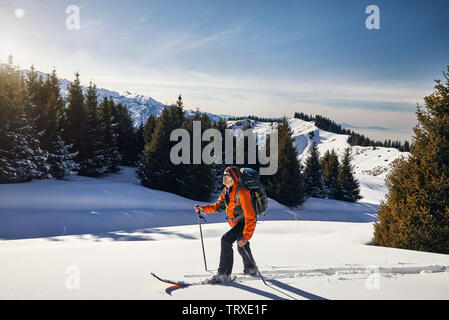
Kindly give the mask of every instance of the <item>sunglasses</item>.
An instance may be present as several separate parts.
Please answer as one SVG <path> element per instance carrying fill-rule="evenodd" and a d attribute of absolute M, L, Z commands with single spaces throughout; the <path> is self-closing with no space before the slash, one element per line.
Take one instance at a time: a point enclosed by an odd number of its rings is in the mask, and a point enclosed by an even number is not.
<path fill-rule="evenodd" d="M 227 174 L 223 174 L 223 177 L 231 177 L 231 175 L 226 173 Z"/>

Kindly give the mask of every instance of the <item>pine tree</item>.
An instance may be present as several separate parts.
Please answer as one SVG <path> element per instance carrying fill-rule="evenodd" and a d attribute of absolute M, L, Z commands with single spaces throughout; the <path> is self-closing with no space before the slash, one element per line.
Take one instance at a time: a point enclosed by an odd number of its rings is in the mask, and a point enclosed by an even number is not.
<path fill-rule="evenodd" d="M 322 169 L 320 161 L 319 162 L 320 157 L 317 145 L 315 141 L 313 141 L 309 150 L 309 154 L 306 163 L 304 171 L 304 187 L 306 196 L 311 197 L 324 198 L 326 193 L 323 180 Z"/>
<path fill-rule="evenodd" d="M 175 166 L 170 159 L 170 153 L 171 147 L 176 143 L 170 141 L 171 132 L 175 129 L 183 127 L 184 121 L 184 114 L 183 107 L 178 98 L 178 103 L 170 106 L 165 106 L 161 114 L 156 121 L 153 133 L 149 142 L 145 144 L 144 151 L 144 156 L 143 167 L 138 172 L 140 181 L 144 186 L 155 189 L 172 192 L 178 194 L 182 192 L 181 188 L 184 187 L 183 183 L 181 166 Z"/>
<path fill-rule="evenodd" d="M 335 197 L 336 199 L 351 202 L 355 202 L 362 198 L 360 194 L 360 187 L 358 182 L 355 178 L 353 174 L 353 168 L 350 163 L 351 161 L 351 157 L 350 148 L 346 148 L 341 164 L 339 173 L 338 177 L 338 181 L 339 191 Z"/>
<path fill-rule="evenodd" d="M 339 189 L 338 178 L 340 164 L 339 163 L 338 156 L 332 148 L 332 152 L 327 151 L 321 160 L 323 179 L 324 183 L 327 193 L 328 198 L 332 199 L 336 198 L 340 191 Z"/>
<path fill-rule="evenodd" d="M 49 155 L 48 151 L 43 148 L 42 140 L 45 133 L 45 128 L 47 121 L 45 112 L 46 100 L 46 92 L 42 76 L 39 76 L 32 65 L 25 81 L 26 97 L 26 102 L 24 105 L 24 113 L 22 120 L 23 128 L 23 134 L 27 135 L 30 146 L 34 153 L 32 160 L 36 167 L 33 171 L 32 178 L 37 179 L 48 178 L 52 178 L 50 171 L 50 165 L 47 163 Z"/>
<path fill-rule="evenodd" d="M 122 160 L 118 151 L 118 146 L 116 128 L 117 124 L 113 116 L 114 112 L 115 105 L 112 99 L 109 99 L 105 97 L 101 103 L 99 111 L 100 122 L 103 129 L 104 156 L 105 162 L 105 172 L 116 172 L 120 170 L 118 166 Z"/>
<path fill-rule="evenodd" d="M 97 177 L 104 175 L 107 171 L 106 158 L 105 159 L 106 148 L 103 135 L 105 130 L 99 118 L 98 99 L 96 85 L 90 82 L 87 92 L 84 106 L 87 117 L 87 139 L 86 143 L 87 147 L 87 156 L 80 164 L 80 175 L 86 176 Z"/>
<path fill-rule="evenodd" d="M 136 145 L 134 128 L 132 119 L 127 109 L 123 105 L 119 104 L 113 110 L 115 111 L 113 115 L 117 123 L 116 130 L 117 135 L 117 139 L 118 151 L 122 160 L 121 164 L 126 166 L 133 165 L 135 161 L 135 153 Z"/>
<path fill-rule="evenodd" d="M 18 67 L 14 66 L 11 55 L 6 65 L 0 67 L 0 183 L 10 183 L 30 181 L 34 178 L 46 178 L 48 174 L 45 154 L 41 148 L 39 140 L 35 135 L 36 130 L 31 111 L 33 110 L 26 88 L 25 81 Z"/>
<path fill-rule="evenodd" d="M 136 172 L 139 177 L 141 181 L 142 185 L 147 186 L 149 185 L 149 181 L 147 181 L 149 174 L 148 172 L 149 166 L 146 161 L 149 152 L 149 148 L 155 128 L 156 124 L 156 116 L 152 114 L 147 119 L 145 124 L 140 131 L 142 132 L 140 137 L 138 137 L 138 141 L 142 141 L 142 146 L 138 155 L 137 166 L 137 170 Z"/>
<path fill-rule="evenodd" d="M 287 121 L 284 117 L 278 125 L 278 170 L 274 175 L 268 176 L 263 176 L 262 180 L 266 186 L 267 195 L 280 203 L 290 207 L 295 207 L 302 204 L 304 201 L 304 183 L 302 173 L 302 167 L 297 157 L 297 153 L 292 136 L 292 132 Z M 270 142 L 268 138 L 268 151 L 269 149 Z"/>
<path fill-rule="evenodd" d="M 59 90 L 59 82 L 55 70 L 53 70 L 51 75 L 46 80 L 44 87 L 46 100 L 45 113 L 44 134 L 41 140 L 41 144 L 44 150 L 48 151 L 48 162 L 50 166 L 50 173 L 53 178 L 58 179 L 68 175 L 73 175 L 78 174 L 79 166 L 75 161 L 76 153 L 70 152 L 71 145 L 67 145 L 62 138 L 62 133 L 60 123 L 64 109 L 64 102 Z"/>
<path fill-rule="evenodd" d="M 215 183 L 214 190 L 216 192 L 220 192 L 223 190 L 222 177 L 224 171 L 226 167 L 230 165 L 225 163 L 225 131 L 227 128 L 227 121 L 224 119 L 220 119 L 220 120 L 212 124 L 212 128 L 219 131 L 222 138 L 222 149 L 221 147 L 222 152 L 219 156 L 222 160 L 222 164 L 216 163 L 212 163 L 212 174 L 215 178 L 214 179 Z"/>
<path fill-rule="evenodd" d="M 145 144 L 143 135 L 144 131 L 144 126 L 142 120 L 139 126 L 135 131 L 134 134 L 134 153 L 133 158 L 134 160 L 133 165 L 138 167 L 140 154 L 144 151 L 143 150 Z"/>
<path fill-rule="evenodd" d="M 138 155 L 143 149 L 145 144 L 144 137 L 144 126 L 142 120 L 139 126 L 135 132 L 135 139 L 136 151 Z"/>
<path fill-rule="evenodd" d="M 17 135 L 15 126 L 16 122 L 17 113 L 24 102 L 24 88 L 20 73 L 14 65 L 10 56 L 8 65 L 0 65 L 0 183 L 8 183 L 25 181 L 29 178 L 26 172 L 22 172 L 20 167 L 15 164 L 14 148 L 17 140 Z"/>
<path fill-rule="evenodd" d="M 63 131 L 64 135 L 64 140 L 67 144 L 72 145 L 70 150 L 72 153 L 76 153 L 76 161 L 79 165 L 85 163 L 89 157 L 88 132 L 88 115 L 84 106 L 84 97 L 79 77 L 79 73 L 75 72 L 75 80 L 70 85 L 68 89 L 68 98 L 67 96 L 68 106 L 66 112 Z M 84 174 L 82 171 L 78 174 Z"/>
<path fill-rule="evenodd" d="M 52 177 L 56 179 L 60 179 L 66 176 L 74 175 L 78 174 L 80 167 L 75 161 L 76 153 L 69 152 L 72 146 L 66 144 L 59 134 L 55 136 L 55 140 L 50 142 L 51 144 L 48 162 L 51 166 L 50 170 Z"/>
<path fill-rule="evenodd" d="M 45 129 L 46 122 L 45 115 L 45 108 L 48 98 L 46 87 L 43 80 L 42 76 L 38 76 L 38 75 L 33 65 L 32 65 L 25 81 L 26 93 L 28 100 L 25 111 L 27 113 L 27 117 L 32 123 L 34 127 L 35 131 L 35 136 L 38 137 L 42 136 Z"/>
<path fill-rule="evenodd" d="M 410 150 L 410 143 L 406 140 L 404 143 L 403 151 L 405 152 L 409 152 Z"/>
<path fill-rule="evenodd" d="M 417 104 L 417 116 L 418 124 L 413 128 L 414 133 L 411 154 L 408 158 L 402 157 L 393 162 L 392 169 L 387 177 L 388 192 L 386 200 L 382 201 L 378 211 L 379 220 L 375 225 L 373 244 L 377 245 L 449 254 L 449 186 L 449 66 L 443 74 L 446 79 L 446 85 L 442 84 L 440 80 L 435 80 L 436 84 L 434 92 L 424 98 L 425 111 Z"/>
<path fill-rule="evenodd" d="M 177 176 L 182 184 L 180 196 L 181 195 L 191 199 L 201 201 L 208 201 L 214 188 L 215 181 L 212 170 L 212 166 L 203 163 L 197 164 L 193 164 L 193 151 L 191 154 L 190 165 L 184 165 L 182 164 L 178 165 L 182 171 L 182 177 Z M 211 127 L 211 122 L 209 118 L 206 114 L 201 114 L 198 109 L 193 117 L 186 119 L 184 123 L 184 128 L 188 130 L 190 134 L 190 137 L 193 137 L 193 121 L 200 121 L 201 125 L 201 137 L 203 132 Z M 206 144 L 206 142 L 202 142 L 201 151 Z M 191 139 L 191 150 L 193 150 L 193 139 Z"/>
<path fill-rule="evenodd" d="M 151 143 L 152 136 L 155 130 L 157 118 L 155 115 L 150 115 L 147 119 L 147 120 L 143 129 L 143 133 L 144 143 L 147 144 Z"/>

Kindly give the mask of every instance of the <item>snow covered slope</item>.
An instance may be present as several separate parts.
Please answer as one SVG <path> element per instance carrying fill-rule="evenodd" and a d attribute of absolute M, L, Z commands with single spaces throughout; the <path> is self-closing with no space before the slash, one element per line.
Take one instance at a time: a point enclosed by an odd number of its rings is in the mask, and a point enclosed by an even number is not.
<path fill-rule="evenodd" d="M 203 224 L 203 234 L 209 271 L 205 273 L 196 215 L 192 211 L 194 202 L 172 194 L 145 188 L 139 185 L 133 168 L 121 167 L 121 172 L 100 178 L 70 177 L 62 181 L 43 180 L 17 184 L 0 185 L 0 265 L 0 299 L 258 299 L 449 299 L 449 255 L 437 254 L 372 246 L 368 244 L 371 240 L 377 205 L 360 202 L 355 204 L 323 199 L 308 199 L 302 208 L 291 210 L 273 201 L 266 220 L 258 223 L 251 244 L 254 257 L 270 286 L 265 286 L 260 280 L 242 275 L 242 260 L 236 253 L 233 272 L 238 276 L 236 282 L 225 286 L 201 286 L 175 290 L 150 276 L 150 271 L 171 279 L 194 281 L 212 274 L 218 266 L 221 235 L 229 229 L 222 213 L 206 215 L 207 223 Z"/>
<path fill-rule="evenodd" d="M 26 183 L 10 184 L 0 184 L 0 239 L 11 239 L 55 236 L 73 234 L 108 232 L 118 230 L 133 230 L 137 228 L 156 227 L 197 224 L 197 218 L 193 212 L 194 201 L 166 192 L 146 188 L 140 185 L 134 168 L 121 166 L 121 172 L 100 178 L 73 176 L 67 177 L 63 180 L 38 180 Z M 373 204 L 363 203 L 348 206 L 344 202 L 333 200 L 310 199 L 300 208 L 292 210 L 270 199 L 270 211 L 265 220 L 311 220 L 365 222 L 375 221 L 377 206 Z M 208 222 L 225 222 L 224 213 L 207 216 Z"/>
<path fill-rule="evenodd" d="M 195 281 L 211 275 L 218 266 L 221 235 L 230 228 L 224 223 L 202 225 L 207 263 L 210 271 L 205 273 L 198 228 L 194 225 L 111 232 L 106 234 L 90 234 L 36 239 L 0 241 L 0 299 L 227 299 L 246 299 L 250 300 L 275 299 L 449 299 L 449 256 L 397 249 L 370 246 L 366 244 L 372 233 L 372 223 L 319 222 L 315 221 L 269 221 L 257 226 L 251 243 L 254 257 L 270 286 L 265 286 L 258 278 L 249 278 L 241 275 L 243 265 L 240 257 L 236 252 L 233 272 L 238 275 L 236 282 L 225 286 L 201 286 L 182 289 L 174 289 L 150 276 L 150 271 L 172 279 Z"/>
<path fill-rule="evenodd" d="M 294 142 L 298 154 L 298 158 L 304 166 L 313 141 L 315 141 L 321 156 L 327 151 L 334 149 L 341 161 L 346 148 L 350 147 L 353 160 L 351 162 L 354 168 L 354 172 L 355 176 L 361 185 L 361 192 L 363 196 L 362 202 L 377 203 L 384 198 L 387 191 L 385 183 L 385 179 L 391 167 L 391 163 L 396 159 L 402 156 L 407 157 L 411 154 L 407 152 L 402 152 L 394 148 L 377 147 L 373 151 L 373 147 L 351 146 L 347 141 L 349 135 L 331 133 L 317 128 L 314 123 L 295 118 L 289 118 L 288 122 L 293 134 Z M 253 131 L 259 137 L 258 142 L 265 143 L 264 137 L 273 129 L 277 127 L 277 122 L 263 122 L 246 119 L 235 121 L 228 121 L 228 127 L 234 129 L 236 133 L 246 127 L 249 123 Z"/>

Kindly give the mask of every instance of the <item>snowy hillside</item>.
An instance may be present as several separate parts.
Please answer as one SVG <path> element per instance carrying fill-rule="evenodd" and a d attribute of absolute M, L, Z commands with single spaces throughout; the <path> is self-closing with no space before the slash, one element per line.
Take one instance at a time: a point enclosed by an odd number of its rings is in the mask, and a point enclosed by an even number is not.
<path fill-rule="evenodd" d="M 0 239 L 12 239 L 36 237 L 46 237 L 72 234 L 108 232 L 116 230 L 197 224 L 196 216 L 192 212 L 194 201 L 170 193 L 146 188 L 140 185 L 134 168 L 122 166 L 120 173 L 98 178 L 71 176 L 61 180 L 38 180 L 27 183 L 7 184 L 0 184 Z M 314 220 L 360 222 L 375 221 L 377 206 L 369 203 L 361 203 L 356 206 L 348 206 L 342 202 L 334 200 L 309 199 L 302 207 L 294 210 L 286 207 L 271 199 L 269 199 L 270 214 L 266 216 L 265 220 Z M 212 215 L 207 218 L 208 222 L 225 222 L 223 215 Z"/>
<path fill-rule="evenodd" d="M 210 276 L 218 266 L 221 235 L 229 229 L 223 213 L 209 214 L 202 226 L 209 273 L 204 271 L 204 267 L 196 215 L 192 211 L 193 201 L 164 192 L 148 189 L 139 185 L 133 168 L 121 167 L 121 172 L 100 178 L 70 177 L 62 181 L 44 180 L 0 186 L 0 299 L 200 299 L 387 299 L 449 299 L 449 255 L 437 254 L 372 246 L 368 244 L 371 240 L 377 205 L 363 202 L 353 203 L 322 199 L 308 199 L 302 208 L 292 210 L 271 200 L 267 219 L 258 223 L 251 244 L 253 255 L 269 285 L 265 286 L 260 279 L 243 276 L 241 258 L 236 254 L 233 272 L 238 276 L 234 283 L 221 286 L 193 287 L 176 289 L 151 277 L 149 273 L 154 272 L 166 278 L 193 281 Z"/>
<path fill-rule="evenodd" d="M 314 123 L 295 118 L 289 118 L 288 122 L 293 134 L 294 142 L 298 154 L 298 158 L 304 166 L 312 143 L 314 140 L 322 157 L 326 151 L 335 150 L 341 161 L 345 149 L 350 147 L 353 159 L 351 163 L 354 168 L 354 174 L 356 178 L 361 184 L 361 192 L 364 197 L 361 201 L 372 203 L 379 203 L 381 199 L 385 197 L 387 190 L 385 183 L 385 179 L 391 167 L 391 163 L 396 159 L 402 156 L 408 157 L 411 153 L 398 151 L 396 148 L 376 147 L 373 151 L 373 147 L 351 146 L 347 141 L 348 135 L 337 134 L 325 131 L 316 127 Z M 259 137 L 258 142 L 265 143 L 264 137 L 273 129 L 277 127 L 277 122 L 263 122 L 246 119 L 240 120 L 228 121 L 228 127 L 234 129 L 236 134 L 250 123 L 253 131 Z"/>

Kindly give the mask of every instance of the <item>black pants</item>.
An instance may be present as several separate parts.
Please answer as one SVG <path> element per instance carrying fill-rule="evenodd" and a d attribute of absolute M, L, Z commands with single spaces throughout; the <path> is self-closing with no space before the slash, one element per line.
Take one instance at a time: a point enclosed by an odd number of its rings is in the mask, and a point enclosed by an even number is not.
<path fill-rule="evenodd" d="M 238 240 L 243 238 L 244 221 L 239 221 L 239 223 L 222 236 L 221 241 L 221 247 L 220 262 L 218 270 L 218 273 L 230 275 L 232 273 L 233 263 L 233 251 L 232 246 L 234 242 Z M 249 240 L 243 248 L 237 245 L 238 251 L 242 257 L 245 271 L 246 270 L 255 268 L 254 267 L 250 259 L 243 249 L 244 248 L 254 262 L 250 248 Z"/>

